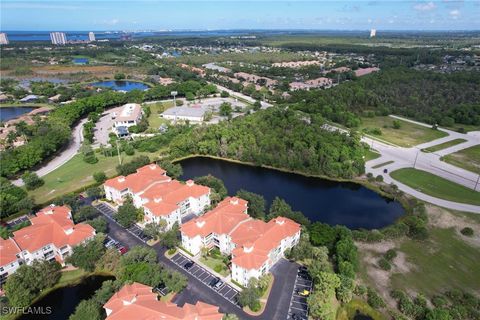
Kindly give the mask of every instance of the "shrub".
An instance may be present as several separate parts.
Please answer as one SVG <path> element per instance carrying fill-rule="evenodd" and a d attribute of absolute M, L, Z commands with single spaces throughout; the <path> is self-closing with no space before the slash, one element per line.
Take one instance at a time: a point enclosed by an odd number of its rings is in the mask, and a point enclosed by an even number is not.
<path fill-rule="evenodd" d="M 44 180 L 39 177 L 38 176 L 35 172 L 31 172 L 27 171 L 22 175 L 22 179 L 25 184 L 27 190 L 33 190 L 38 188 L 44 184 Z"/>
<path fill-rule="evenodd" d="M 389 249 L 385 254 L 384 256 L 386 260 L 391 261 L 395 258 L 397 257 L 397 253 L 395 249 Z"/>
<path fill-rule="evenodd" d="M 389 261 L 384 258 L 381 258 L 378 262 L 378 266 L 382 269 L 387 271 L 391 270 L 391 265 Z"/>
<path fill-rule="evenodd" d="M 105 173 L 103 172 L 95 172 L 93 175 L 94 180 L 98 183 L 102 183 L 106 181 L 107 178 Z"/>
<path fill-rule="evenodd" d="M 218 264 L 216 265 L 215 265 L 213 269 L 214 269 L 215 272 L 220 273 L 223 269 L 222 265 Z"/>
<path fill-rule="evenodd" d="M 378 295 L 376 291 L 369 287 L 367 289 L 367 302 L 372 308 L 376 309 L 381 308 L 385 306 L 385 303 L 382 298 Z"/>
<path fill-rule="evenodd" d="M 460 231 L 463 235 L 468 236 L 470 237 L 474 235 L 474 233 L 473 229 L 469 227 L 466 227 L 464 228 Z"/>
<path fill-rule="evenodd" d="M 383 176 L 381 175 L 377 175 L 375 179 L 377 182 L 383 182 Z"/>
<path fill-rule="evenodd" d="M 361 297 L 364 296 L 367 291 L 367 288 L 365 286 L 361 285 L 357 285 L 354 290 L 354 294 Z"/>

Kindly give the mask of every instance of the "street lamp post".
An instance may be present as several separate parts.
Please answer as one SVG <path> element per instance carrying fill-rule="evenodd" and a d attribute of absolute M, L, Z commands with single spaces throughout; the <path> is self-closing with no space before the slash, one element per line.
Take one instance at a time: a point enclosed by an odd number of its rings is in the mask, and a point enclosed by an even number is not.
<path fill-rule="evenodd" d="M 171 91 L 171 95 L 173 96 L 174 108 L 176 105 L 176 98 L 175 98 L 178 93 L 177 91 Z"/>

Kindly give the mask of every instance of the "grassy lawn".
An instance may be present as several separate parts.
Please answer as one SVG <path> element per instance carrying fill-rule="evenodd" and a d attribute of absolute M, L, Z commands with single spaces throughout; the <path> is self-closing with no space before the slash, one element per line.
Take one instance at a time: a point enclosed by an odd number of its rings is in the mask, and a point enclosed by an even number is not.
<path fill-rule="evenodd" d="M 410 240 L 406 241 L 400 246 L 400 250 L 406 254 L 406 260 L 415 267 L 406 273 L 401 273 L 393 274 L 391 278 L 393 288 L 408 290 L 414 290 L 425 294 L 431 296 L 449 289 L 454 288 L 479 292 L 480 284 L 480 268 L 478 268 L 478 261 L 480 261 L 480 250 L 469 245 L 457 237 L 453 229 L 433 229 L 429 240 L 423 242 Z"/>
<path fill-rule="evenodd" d="M 385 166 L 389 164 L 394 163 L 394 161 L 390 160 L 392 161 L 386 161 L 388 162 L 381 163 L 372 167 L 372 168 L 376 169 L 374 168 L 379 168 Z"/>
<path fill-rule="evenodd" d="M 36 203 L 45 203 L 59 196 L 88 186 L 94 183 L 93 173 L 103 171 L 109 177 L 117 175 L 116 168 L 118 164 L 118 157 L 105 157 L 99 154 L 96 154 L 99 161 L 95 164 L 89 164 L 83 161 L 81 153 L 79 154 L 60 167 L 43 177 L 45 184 L 39 188 L 29 192 L 29 194 L 35 197 Z M 122 162 L 128 161 L 141 154 L 137 152 L 132 156 L 127 156 L 122 153 Z M 155 154 L 148 154 L 153 161 Z"/>
<path fill-rule="evenodd" d="M 211 255 L 206 260 L 203 256 L 199 259 L 201 263 L 207 266 L 211 269 L 215 271 L 216 271 L 214 267 L 219 266 L 223 269 L 218 273 L 223 276 L 227 276 L 229 274 L 229 270 L 221 258 L 218 258 Z"/>
<path fill-rule="evenodd" d="M 369 135 L 402 147 L 409 147 L 447 136 L 446 132 L 439 131 L 404 121 L 398 120 L 400 124 L 400 129 L 393 129 L 393 123 L 396 119 L 386 116 L 380 116 L 382 117 L 362 118 L 362 123 L 359 129 L 363 131 L 365 130 L 370 131 L 375 128 L 381 129 L 382 135 L 376 135 L 370 132 Z"/>
<path fill-rule="evenodd" d="M 480 205 L 480 193 L 458 184 L 452 182 L 424 171 L 411 168 L 405 168 L 394 171 L 390 175 L 394 179 L 426 194 L 443 199 L 457 202 Z"/>
<path fill-rule="evenodd" d="M 453 139 L 455 140 L 447 141 L 447 142 L 432 146 L 432 147 L 422 149 L 423 152 L 434 152 L 448 148 L 464 142 L 468 140 L 462 139 Z"/>
<path fill-rule="evenodd" d="M 367 150 L 366 153 L 365 157 L 365 161 L 368 161 L 376 159 L 380 157 L 381 156 L 380 154 L 376 152 L 371 150 Z"/>
<path fill-rule="evenodd" d="M 78 270 L 73 270 L 61 272 L 61 276 L 58 283 L 57 282 L 57 286 L 62 286 L 69 283 L 74 282 L 80 279 L 84 276 L 87 275 L 87 272 L 81 269 L 76 269 Z"/>
<path fill-rule="evenodd" d="M 441 160 L 451 164 L 462 168 L 475 173 L 480 174 L 480 144 L 472 147 L 464 149 L 454 153 L 444 156 Z"/>
<path fill-rule="evenodd" d="M 149 125 L 150 128 L 157 129 L 163 124 L 169 122 L 158 115 L 167 109 L 173 107 L 173 101 L 167 101 L 165 102 L 160 102 L 153 104 L 149 104 L 150 109 L 151 113 L 148 119 Z"/>

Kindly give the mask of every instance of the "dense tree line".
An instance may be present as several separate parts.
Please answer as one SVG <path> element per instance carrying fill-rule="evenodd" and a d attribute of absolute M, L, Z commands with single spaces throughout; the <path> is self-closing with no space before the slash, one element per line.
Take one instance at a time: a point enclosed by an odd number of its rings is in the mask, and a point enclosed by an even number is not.
<path fill-rule="evenodd" d="M 364 172 L 363 149 L 357 137 L 321 129 L 324 123 L 320 117 L 314 117 L 309 121 L 291 110 L 285 110 L 277 108 L 271 108 L 246 117 L 240 117 L 230 121 L 225 121 L 213 126 L 197 127 L 189 132 L 175 137 L 170 145 L 170 152 L 173 157 L 178 157 L 193 154 L 211 155 L 236 159 L 261 165 L 267 165 L 314 174 L 319 174 L 334 177 L 352 178 Z"/>
<path fill-rule="evenodd" d="M 468 125 L 480 125 L 480 74 L 473 72 L 458 72 L 450 74 L 445 74 L 401 68 L 396 68 L 382 71 L 375 75 L 362 77 L 355 81 L 348 82 L 325 91 L 321 90 L 311 91 L 301 91 L 293 93 L 291 101 L 296 103 L 294 108 L 310 113 L 317 113 L 333 121 L 352 127 L 359 125 L 359 116 L 387 115 L 392 113 L 409 117 L 432 124 L 450 126 L 456 123 Z"/>

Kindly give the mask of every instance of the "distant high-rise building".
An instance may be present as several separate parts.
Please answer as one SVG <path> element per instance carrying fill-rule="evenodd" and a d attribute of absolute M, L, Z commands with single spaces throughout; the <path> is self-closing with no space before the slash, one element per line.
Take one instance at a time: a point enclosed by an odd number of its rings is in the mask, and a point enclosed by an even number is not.
<path fill-rule="evenodd" d="M 376 29 L 371 29 L 370 32 L 370 38 L 372 38 L 376 36 Z"/>
<path fill-rule="evenodd" d="M 9 44 L 8 38 L 6 33 L 0 33 L 0 45 L 4 45 Z"/>
<path fill-rule="evenodd" d="M 88 37 L 89 35 L 89 41 L 91 42 L 96 41 L 96 40 L 94 32 L 89 32 Z"/>
<path fill-rule="evenodd" d="M 66 34 L 63 32 L 51 32 L 50 35 L 51 40 L 52 44 L 57 45 L 63 45 L 67 43 Z"/>

